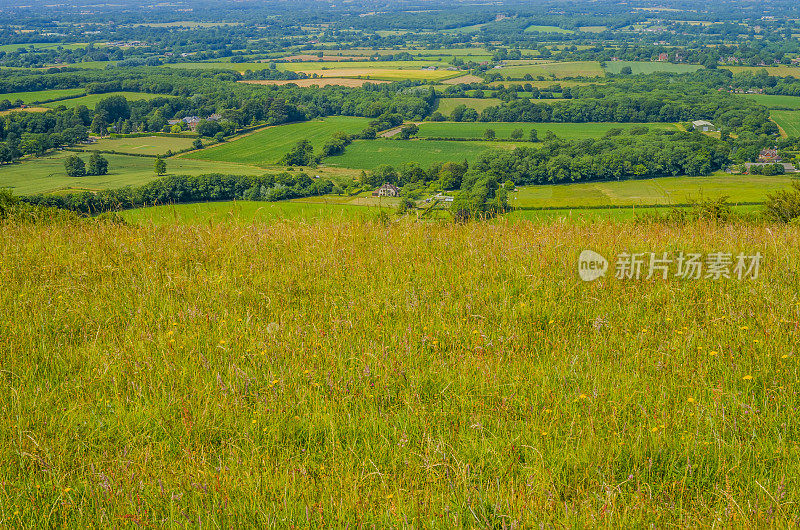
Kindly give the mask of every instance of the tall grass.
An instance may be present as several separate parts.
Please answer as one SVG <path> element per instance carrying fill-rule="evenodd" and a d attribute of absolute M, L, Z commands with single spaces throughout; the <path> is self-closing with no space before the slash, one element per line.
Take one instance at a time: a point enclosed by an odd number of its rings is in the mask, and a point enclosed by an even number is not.
<path fill-rule="evenodd" d="M 593 223 L 494 223 L 457 225 L 380 224 L 356 219 L 128 227 L 101 223 L 0 226 L 0 527 L 217 526 L 334 526 L 367 524 L 420 527 L 570 525 L 790 526 L 798 523 L 798 364 L 800 230 L 786 227 Z M 758 280 L 622 281 L 610 277 L 586 284 L 577 278 L 577 256 L 586 247 L 610 257 L 622 251 L 762 252 L 765 260 Z"/>

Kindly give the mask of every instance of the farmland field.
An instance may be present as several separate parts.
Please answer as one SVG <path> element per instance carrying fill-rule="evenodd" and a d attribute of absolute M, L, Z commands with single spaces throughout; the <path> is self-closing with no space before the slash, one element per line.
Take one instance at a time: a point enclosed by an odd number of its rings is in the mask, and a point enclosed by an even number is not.
<path fill-rule="evenodd" d="M 123 153 L 153 155 L 164 155 L 168 151 L 177 152 L 192 147 L 193 139 L 189 138 L 154 136 L 149 137 L 123 138 L 103 138 L 92 144 L 81 148 L 88 150 L 112 151 Z"/>
<path fill-rule="evenodd" d="M 153 158 L 109 154 L 103 155 L 109 162 L 109 174 L 102 176 L 89 176 L 77 178 L 67 177 L 64 166 L 64 158 L 75 153 L 63 151 L 43 157 L 24 161 L 20 163 L 0 166 L 0 188 L 9 188 L 17 195 L 26 195 L 67 190 L 92 190 L 120 188 L 126 186 L 143 184 L 155 178 Z M 263 169 L 242 164 L 170 158 L 167 162 L 167 174 L 196 175 L 207 173 L 214 173 L 259 175 L 264 173 Z M 84 160 L 88 160 L 90 153 L 79 153 Z"/>
<path fill-rule="evenodd" d="M 45 104 L 44 106 L 51 108 L 56 108 L 63 105 L 68 108 L 72 108 L 83 105 L 92 110 L 98 102 L 105 98 L 118 95 L 123 96 L 130 101 L 143 100 L 148 100 L 158 98 L 173 97 L 169 95 L 132 92 L 122 92 L 115 92 L 100 94 L 92 94 L 82 97 L 69 99 Z"/>
<path fill-rule="evenodd" d="M 183 157 L 201 160 L 224 161 L 261 165 L 273 165 L 299 141 L 305 139 L 310 141 L 315 151 L 315 155 L 319 153 L 323 145 L 334 133 L 343 132 L 350 134 L 359 132 L 365 128 L 371 120 L 364 118 L 342 117 L 333 116 L 326 119 L 269 127 L 227 142 L 182 156 Z"/>
<path fill-rule="evenodd" d="M 791 111 L 771 110 L 770 115 L 775 122 L 790 136 L 800 136 L 800 111 Z"/>
<path fill-rule="evenodd" d="M 335 85 L 350 87 L 360 87 L 367 83 L 374 83 L 378 84 L 390 82 L 386 80 L 382 80 L 349 78 L 308 78 L 310 79 L 286 80 L 245 80 L 240 82 L 248 84 L 261 85 L 282 85 L 295 84 L 300 87 L 321 86 L 319 87 Z"/>
<path fill-rule="evenodd" d="M 356 140 L 348 147 L 343 155 L 326 158 L 324 162 L 328 165 L 338 167 L 360 169 L 373 169 L 383 164 L 391 165 L 398 168 L 407 162 L 416 162 L 425 167 L 437 163 L 448 162 L 475 161 L 479 155 L 493 148 L 501 148 L 510 149 L 515 146 L 511 143 L 473 142 L 455 141 L 429 141 L 419 140 L 415 141 L 397 140 Z"/>
<path fill-rule="evenodd" d="M 537 25 L 533 25 L 526 27 L 524 31 L 529 33 L 531 32 L 550 33 L 571 34 L 575 32 L 572 30 L 564 29 L 557 26 Z"/>
<path fill-rule="evenodd" d="M 770 66 L 766 67 L 758 66 L 719 66 L 722 68 L 729 70 L 735 74 L 746 72 L 757 74 L 763 70 L 767 71 L 768 75 L 782 77 L 786 77 L 790 76 L 800 78 L 800 67 L 794 66 Z"/>
<path fill-rule="evenodd" d="M 651 179 L 531 186 L 521 187 L 519 191 L 510 195 L 511 206 L 522 208 L 559 207 L 624 206 L 686 204 L 693 199 L 710 199 L 727 196 L 731 202 L 763 202 L 768 194 L 781 189 L 787 189 L 795 178 L 790 176 L 742 176 L 722 173 L 703 177 L 666 177 Z"/>
<path fill-rule="evenodd" d="M 766 106 L 771 109 L 785 110 L 787 109 L 800 110 L 800 96 L 773 95 L 757 94 L 741 94 L 740 97 L 751 99 L 758 103 Z"/>
<path fill-rule="evenodd" d="M 462 104 L 479 112 L 490 106 L 496 106 L 500 104 L 501 100 L 494 98 L 439 98 L 438 101 L 437 111 L 447 116 L 458 106 Z"/>
<path fill-rule="evenodd" d="M 700 65 L 684 64 L 680 63 L 658 62 L 630 61 L 608 61 L 605 67 L 605 71 L 612 74 L 619 74 L 622 68 L 627 66 L 631 68 L 633 74 L 649 74 L 657 72 L 678 73 L 694 72 L 704 67 Z"/>
<path fill-rule="evenodd" d="M 663 123 L 647 123 L 643 124 L 619 123 L 535 123 L 526 122 L 520 123 L 497 122 L 424 122 L 419 125 L 418 137 L 465 138 L 482 138 L 486 129 L 493 129 L 496 133 L 498 138 L 509 138 L 512 131 L 516 129 L 522 129 L 524 134 L 523 138 L 527 139 L 530 130 L 535 128 L 541 141 L 548 130 L 552 131 L 558 138 L 573 139 L 596 138 L 602 136 L 611 129 L 621 129 L 625 132 L 634 126 L 645 126 L 651 129 L 667 130 L 676 129 L 675 124 Z"/>
<path fill-rule="evenodd" d="M 19 100 L 26 104 L 30 104 L 70 97 L 86 93 L 84 89 L 76 88 L 78 89 L 59 89 L 38 91 L 10 93 L 0 94 L 0 100 L 8 100 L 12 102 Z"/>
<path fill-rule="evenodd" d="M 605 73 L 599 62 L 589 61 L 583 61 L 581 62 L 556 62 L 508 66 L 493 70 L 501 74 L 506 77 L 511 77 L 516 79 L 520 79 L 526 74 L 530 74 L 534 77 L 541 75 L 548 76 L 552 75 L 557 78 L 574 77 L 603 77 Z"/>

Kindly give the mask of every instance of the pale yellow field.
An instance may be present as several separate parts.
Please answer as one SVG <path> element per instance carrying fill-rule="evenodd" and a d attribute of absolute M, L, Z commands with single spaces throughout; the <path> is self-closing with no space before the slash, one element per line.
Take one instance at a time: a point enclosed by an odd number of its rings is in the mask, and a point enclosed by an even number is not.
<path fill-rule="evenodd" d="M 320 87 L 334 85 L 350 87 L 360 87 L 367 83 L 387 83 L 390 81 L 371 79 L 345 78 L 314 78 L 310 79 L 288 80 L 251 80 L 239 81 L 243 83 L 261 85 L 279 85 L 295 84 L 301 87 L 307 87 L 315 85 Z"/>

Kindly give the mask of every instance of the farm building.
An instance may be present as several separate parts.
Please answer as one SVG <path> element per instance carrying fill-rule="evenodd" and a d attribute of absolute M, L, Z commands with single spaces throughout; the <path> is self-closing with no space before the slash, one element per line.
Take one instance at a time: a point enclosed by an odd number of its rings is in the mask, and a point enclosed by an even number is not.
<path fill-rule="evenodd" d="M 704 120 L 697 120 L 692 122 L 694 129 L 701 132 L 710 132 L 717 131 L 717 128 L 711 122 Z"/>
<path fill-rule="evenodd" d="M 765 163 L 777 163 L 781 162 L 781 160 L 777 147 L 773 148 L 766 148 L 761 151 L 759 155 L 758 162 Z"/>
<path fill-rule="evenodd" d="M 372 195 L 379 197 L 397 197 L 400 195 L 400 191 L 398 187 L 392 184 L 385 183 L 379 188 L 373 191 Z"/>

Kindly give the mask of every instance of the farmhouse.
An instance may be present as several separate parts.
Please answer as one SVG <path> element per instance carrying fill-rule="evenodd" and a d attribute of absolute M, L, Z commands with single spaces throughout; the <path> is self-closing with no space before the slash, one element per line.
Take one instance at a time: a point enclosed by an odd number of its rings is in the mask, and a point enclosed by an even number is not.
<path fill-rule="evenodd" d="M 667 53 L 660 53 L 658 59 L 658 61 L 663 62 L 667 62 L 669 59 L 669 54 Z"/>
<path fill-rule="evenodd" d="M 692 122 L 694 129 L 701 132 L 708 132 L 717 131 L 717 129 L 711 122 L 704 120 L 697 120 Z"/>
<path fill-rule="evenodd" d="M 379 188 L 373 191 L 372 195 L 379 197 L 397 197 L 400 195 L 400 191 L 398 187 L 392 184 L 386 183 Z"/>
<path fill-rule="evenodd" d="M 777 147 L 772 148 L 766 148 L 761 151 L 759 155 L 758 162 L 763 163 L 777 163 L 781 162 L 781 160 Z"/>

